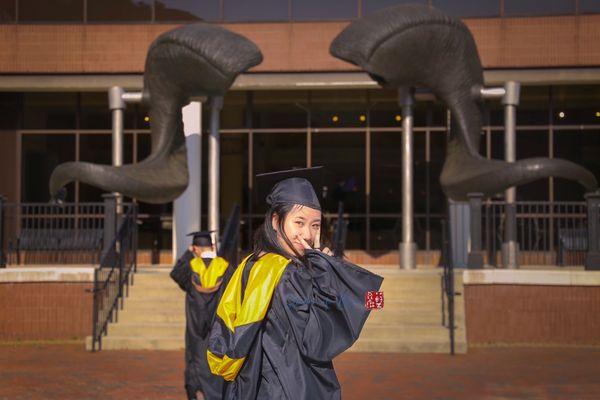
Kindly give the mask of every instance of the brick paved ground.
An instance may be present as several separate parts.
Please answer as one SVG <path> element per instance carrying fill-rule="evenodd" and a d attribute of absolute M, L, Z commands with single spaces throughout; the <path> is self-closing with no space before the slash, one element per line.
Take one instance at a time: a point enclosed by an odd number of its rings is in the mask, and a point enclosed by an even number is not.
<path fill-rule="evenodd" d="M 462 356 L 400 354 L 390 355 L 347 353 L 335 360 L 336 369 L 342 385 L 344 400 L 415 399 L 600 399 L 600 349 L 560 348 L 477 348 Z M 0 399 L 184 399 L 182 389 L 183 353 L 174 351 L 106 351 L 94 354 L 84 351 L 82 344 L 30 344 L 8 345 L 0 345 Z"/>

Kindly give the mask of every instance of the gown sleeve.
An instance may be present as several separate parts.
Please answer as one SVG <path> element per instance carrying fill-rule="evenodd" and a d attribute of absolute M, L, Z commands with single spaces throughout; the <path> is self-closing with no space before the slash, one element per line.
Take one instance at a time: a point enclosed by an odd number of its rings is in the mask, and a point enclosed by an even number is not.
<path fill-rule="evenodd" d="M 171 271 L 170 276 L 178 285 L 184 292 L 188 292 L 191 288 L 192 271 L 189 265 L 190 261 L 195 257 L 191 251 L 187 250 L 182 256 L 176 263 Z"/>
<path fill-rule="evenodd" d="M 299 267 L 286 283 L 291 286 L 283 291 L 284 308 L 290 323 L 293 334 L 301 353 L 309 359 L 319 362 L 328 362 L 351 346 L 358 338 L 370 311 L 365 306 L 365 296 L 368 291 L 378 291 L 384 278 L 346 261 L 326 255 L 319 251 L 308 251 L 306 255 L 309 267 Z"/>

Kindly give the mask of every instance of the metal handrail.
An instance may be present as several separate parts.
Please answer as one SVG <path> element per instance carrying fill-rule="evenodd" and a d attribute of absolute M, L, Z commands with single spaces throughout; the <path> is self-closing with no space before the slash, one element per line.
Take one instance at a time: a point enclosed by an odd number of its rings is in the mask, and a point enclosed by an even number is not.
<path fill-rule="evenodd" d="M 118 311 L 123 308 L 123 300 L 128 294 L 129 284 L 133 284 L 133 275 L 137 268 L 137 208 L 135 204 L 129 204 L 127 212 L 123 215 L 116 234 L 110 245 L 105 248 L 102 254 L 99 268 L 95 270 L 93 291 L 93 316 L 92 339 L 92 351 L 102 350 L 102 338 L 107 332 L 108 323 L 118 320 Z"/>

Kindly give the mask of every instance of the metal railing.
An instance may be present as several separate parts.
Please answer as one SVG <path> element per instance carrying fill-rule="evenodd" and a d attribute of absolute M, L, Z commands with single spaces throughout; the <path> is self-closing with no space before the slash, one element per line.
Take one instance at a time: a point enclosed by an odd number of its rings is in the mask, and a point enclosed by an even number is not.
<path fill-rule="evenodd" d="M 450 349 L 450 354 L 455 355 L 455 332 L 456 328 L 455 319 L 455 296 L 462 294 L 455 291 L 454 272 L 454 266 L 450 241 L 449 217 L 441 221 L 442 227 L 442 241 L 441 262 L 443 269 L 440 281 L 441 293 L 441 313 L 442 317 L 441 324 L 448 329 Z"/>
<path fill-rule="evenodd" d="M 598 213 L 593 216 L 589 213 L 598 207 L 598 195 L 590 195 L 585 202 L 516 202 L 516 228 L 520 265 L 584 265 L 589 252 L 598 247 L 598 228 L 588 229 L 590 218 L 597 219 Z M 475 194 L 470 196 L 471 215 L 475 217 L 471 224 L 471 250 L 470 259 L 475 254 L 480 253 L 479 264 L 498 266 L 502 264 L 501 253 L 506 223 L 506 201 L 482 201 L 481 195 Z"/>
<path fill-rule="evenodd" d="M 105 207 L 103 203 L 75 203 L 61 204 L 39 203 L 7 203 L 0 197 L 0 265 L 13 264 L 95 264 L 99 263 L 103 242 L 103 236 Z"/>
<path fill-rule="evenodd" d="M 107 332 L 108 323 L 117 321 L 118 311 L 123 308 L 123 300 L 128 294 L 129 285 L 133 283 L 133 275 L 137 267 L 137 209 L 134 203 L 123 207 L 124 214 L 120 216 L 116 213 L 116 220 L 120 220 L 117 231 L 109 245 L 103 250 L 99 268 L 95 271 L 93 291 L 93 316 L 92 351 L 101 350 L 102 346 L 102 338 Z"/>

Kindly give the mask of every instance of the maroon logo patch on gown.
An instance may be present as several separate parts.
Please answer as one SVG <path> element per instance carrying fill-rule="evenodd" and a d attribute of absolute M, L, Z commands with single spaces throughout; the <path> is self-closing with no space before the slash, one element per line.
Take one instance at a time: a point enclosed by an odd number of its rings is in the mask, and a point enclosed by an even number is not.
<path fill-rule="evenodd" d="M 384 298 L 383 291 L 367 291 L 365 297 L 365 308 L 368 309 L 382 309 L 384 306 Z"/>

